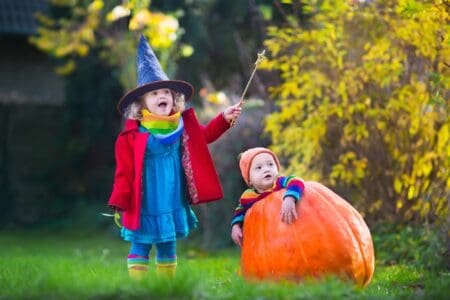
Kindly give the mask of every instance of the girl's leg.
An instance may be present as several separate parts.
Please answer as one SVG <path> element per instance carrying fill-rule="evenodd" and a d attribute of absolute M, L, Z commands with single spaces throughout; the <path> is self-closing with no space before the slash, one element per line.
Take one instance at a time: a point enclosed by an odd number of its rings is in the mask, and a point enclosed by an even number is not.
<path fill-rule="evenodd" d="M 129 275 L 132 279 L 140 279 L 148 272 L 149 253 L 151 249 L 152 245 L 150 244 L 143 244 L 132 242 L 129 254 L 127 260 L 128 269 Z"/>
<path fill-rule="evenodd" d="M 170 241 L 172 242 L 158 243 L 157 242 L 156 247 L 157 251 L 155 260 L 156 262 L 156 271 L 158 275 L 172 276 L 176 275 L 175 274 L 177 264 L 176 247 L 176 241 Z"/>

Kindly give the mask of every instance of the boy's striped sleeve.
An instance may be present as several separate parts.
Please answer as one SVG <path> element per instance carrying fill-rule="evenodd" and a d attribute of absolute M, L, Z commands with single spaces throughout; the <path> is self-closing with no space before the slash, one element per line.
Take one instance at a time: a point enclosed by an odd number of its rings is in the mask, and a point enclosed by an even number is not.
<path fill-rule="evenodd" d="M 282 188 L 286 188 L 287 190 L 284 195 L 283 199 L 289 196 L 292 196 L 296 201 L 297 202 L 302 197 L 305 186 L 303 180 L 293 175 L 289 176 L 281 176 L 278 178 L 278 182 L 281 186 Z"/>
<path fill-rule="evenodd" d="M 246 189 L 248 190 L 244 191 L 239 200 L 239 203 L 235 210 L 232 220 L 231 225 L 233 225 L 237 223 L 243 223 L 246 212 L 251 206 L 266 195 L 268 193 L 259 194 L 255 192 L 255 191 L 251 189 Z"/>
<path fill-rule="evenodd" d="M 236 208 L 233 216 L 231 224 L 232 226 L 235 224 L 239 223 L 243 223 L 244 219 L 245 212 L 245 208 L 243 207 L 241 203 L 239 203 L 239 204 Z"/>

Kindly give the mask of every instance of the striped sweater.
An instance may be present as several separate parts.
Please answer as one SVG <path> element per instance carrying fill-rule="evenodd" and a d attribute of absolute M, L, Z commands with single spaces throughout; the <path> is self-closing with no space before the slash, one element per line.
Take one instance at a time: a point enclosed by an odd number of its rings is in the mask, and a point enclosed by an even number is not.
<path fill-rule="evenodd" d="M 302 196 L 304 189 L 304 181 L 298 177 L 292 176 L 279 176 L 276 181 L 274 187 L 270 190 L 262 193 L 258 193 L 255 189 L 248 189 L 242 194 L 238 205 L 235 210 L 231 224 L 232 225 L 239 223 L 243 223 L 245 214 L 250 207 L 257 202 L 263 199 L 270 194 L 281 189 L 286 188 L 286 191 L 283 197 L 283 199 L 288 196 L 292 196 L 297 202 Z"/>

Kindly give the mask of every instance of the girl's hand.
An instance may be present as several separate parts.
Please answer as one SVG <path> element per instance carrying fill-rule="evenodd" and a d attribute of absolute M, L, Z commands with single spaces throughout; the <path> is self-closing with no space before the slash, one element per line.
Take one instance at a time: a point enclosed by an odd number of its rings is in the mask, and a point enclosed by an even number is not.
<path fill-rule="evenodd" d="M 287 197 L 283 199 L 283 201 L 280 214 L 281 216 L 281 220 L 286 223 L 289 224 L 293 223 L 297 218 L 297 214 L 295 204 L 295 200 L 296 199 L 291 196 L 287 196 Z"/>
<path fill-rule="evenodd" d="M 238 224 L 234 224 L 232 227 L 231 237 L 236 244 L 240 247 L 242 246 L 242 238 L 243 236 L 241 226 Z"/>
<path fill-rule="evenodd" d="M 121 211 L 123 210 L 118 207 L 112 205 L 108 206 L 111 207 L 109 208 L 115 211 L 113 212 L 120 212 L 118 213 L 123 212 Z"/>
<path fill-rule="evenodd" d="M 239 103 L 233 105 L 228 107 L 224 110 L 223 115 L 227 122 L 229 123 L 234 119 L 238 118 L 240 116 L 242 109 L 239 105 Z"/>

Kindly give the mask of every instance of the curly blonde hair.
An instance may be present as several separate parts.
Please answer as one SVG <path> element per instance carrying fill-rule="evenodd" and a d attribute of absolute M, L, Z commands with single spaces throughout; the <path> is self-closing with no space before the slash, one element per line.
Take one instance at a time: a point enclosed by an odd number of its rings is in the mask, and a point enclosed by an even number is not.
<path fill-rule="evenodd" d="M 135 120 L 141 120 L 142 118 L 142 112 L 141 112 L 144 107 L 143 96 L 140 96 L 125 109 L 124 114 L 125 118 Z M 172 90 L 171 91 L 174 103 L 173 110 L 176 112 L 182 112 L 185 108 L 185 99 L 183 94 Z"/>

